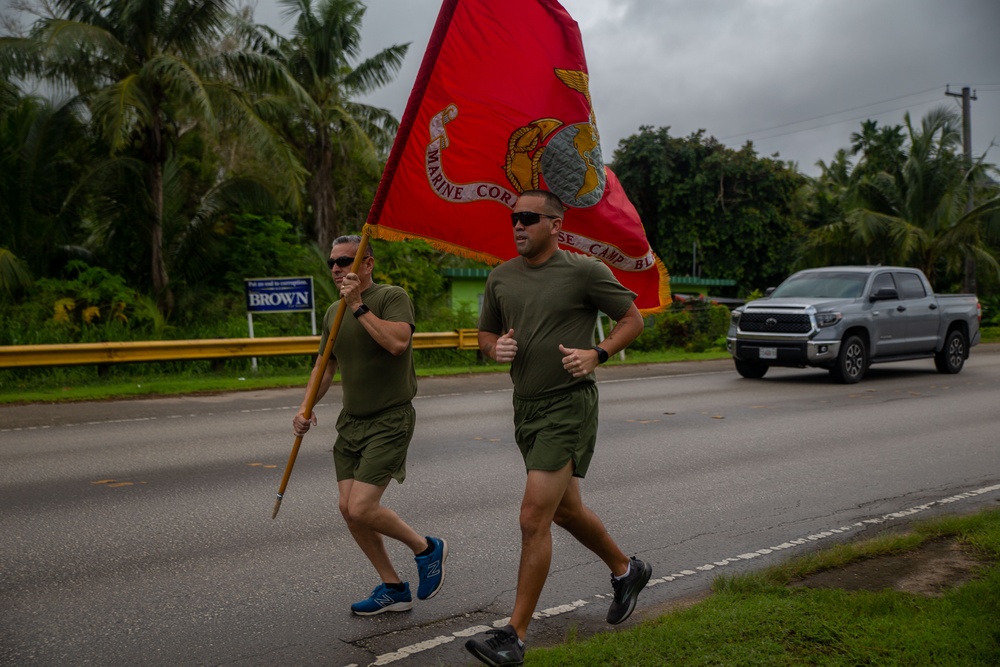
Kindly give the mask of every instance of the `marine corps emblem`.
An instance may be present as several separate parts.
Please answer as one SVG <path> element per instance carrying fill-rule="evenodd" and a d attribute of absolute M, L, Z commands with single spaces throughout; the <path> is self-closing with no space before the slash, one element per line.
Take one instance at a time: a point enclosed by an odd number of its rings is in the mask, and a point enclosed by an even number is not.
<path fill-rule="evenodd" d="M 589 91 L 589 78 L 586 72 L 561 69 L 556 69 L 555 74 L 567 87 L 585 96 L 590 112 L 589 122 L 566 125 L 558 119 L 546 118 L 536 120 L 514 131 L 509 139 L 505 165 L 505 172 L 510 182 L 518 192 L 540 187 L 540 175 L 544 176 L 548 188 L 570 207 L 584 208 L 596 205 L 603 197 L 606 179 L 595 117 Z"/>
<path fill-rule="evenodd" d="M 425 167 L 429 183 L 438 196 L 449 201 L 462 202 L 493 200 L 512 208 L 519 192 L 540 187 L 542 177 L 546 186 L 570 208 L 587 208 L 597 205 L 604 195 L 607 178 L 600 147 L 600 141 L 588 86 L 589 78 L 586 72 L 556 68 L 553 73 L 564 85 L 585 97 L 589 111 L 589 121 L 569 124 L 555 118 L 537 119 L 513 131 L 509 137 L 504 170 L 512 189 L 491 182 L 454 183 L 444 172 L 441 155 L 450 144 L 445 126 L 457 118 L 459 111 L 457 105 L 451 104 L 433 117 L 430 124 L 430 140 L 426 147 Z"/>

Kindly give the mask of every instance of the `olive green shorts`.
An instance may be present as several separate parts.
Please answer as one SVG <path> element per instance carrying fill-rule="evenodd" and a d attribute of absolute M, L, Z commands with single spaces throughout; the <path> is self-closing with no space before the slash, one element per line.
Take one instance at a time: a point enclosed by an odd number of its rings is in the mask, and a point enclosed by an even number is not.
<path fill-rule="evenodd" d="M 573 461 L 573 476 L 581 478 L 585 476 L 595 449 L 598 425 L 598 391 L 595 383 L 589 382 L 562 393 L 536 399 L 514 398 L 515 439 L 524 459 L 527 470 L 553 471 L 562 469 L 568 462 Z"/>
<path fill-rule="evenodd" d="M 378 486 L 385 486 L 392 477 L 402 484 L 406 474 L 405 466 L 408 448 L 414 432 L 415 422 L 415 411 L 410 403 L 369 417 L 357 417 L 342 411 L 336 425 L 338 435 L 333 450 L 337 482 L 350 479 Z"/>

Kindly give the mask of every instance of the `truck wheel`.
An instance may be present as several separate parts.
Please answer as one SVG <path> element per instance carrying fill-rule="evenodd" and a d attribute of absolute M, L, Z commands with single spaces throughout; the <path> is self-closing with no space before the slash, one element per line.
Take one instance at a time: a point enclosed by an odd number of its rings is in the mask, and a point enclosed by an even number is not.
<path fill-rule="evenodd" d="M 941 351 L 937 352 L 935 356 L 935 366 L 940 373 L 949 374 L 958 374 L 963 368 L 966 354 L 967 346 L 964 334 L 959 329 L 954 329 L 948 333 Z"/>
<path fill-rule="evenodd" d="M 835 366 L 829 370 L 833 378 L 836 382 L 843 384 L 853 384 L 859 382 L 864 375 L 869 364 L 868 353 L 865 343 L 861 338 L 853 335 L 844 340 Z"/>
<path fill-rule="evenodd" d="M 765 375 L 769 367 L 768 364 L 764 363 L 734 359 L 737 372 L 743 377 L 749 379 L 760 379 Z"/>

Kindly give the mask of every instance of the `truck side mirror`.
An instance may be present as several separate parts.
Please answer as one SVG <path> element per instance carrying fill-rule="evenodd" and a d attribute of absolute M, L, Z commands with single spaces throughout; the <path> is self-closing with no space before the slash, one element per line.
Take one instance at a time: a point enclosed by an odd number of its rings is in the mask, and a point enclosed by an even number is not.
<path fill-rule="evenodd" d="M 767 287 L 764 293 L 765 298 L 769 296 L 773 293 L 776 288 L 774 287 Z"/>
<path fill-rule="evenodd" d="M 872 302 L 888 300 L 898 300 L 898 293 L 895 288 L 883 287 L 875 291 L 870 297 L 870 301 Z"/>

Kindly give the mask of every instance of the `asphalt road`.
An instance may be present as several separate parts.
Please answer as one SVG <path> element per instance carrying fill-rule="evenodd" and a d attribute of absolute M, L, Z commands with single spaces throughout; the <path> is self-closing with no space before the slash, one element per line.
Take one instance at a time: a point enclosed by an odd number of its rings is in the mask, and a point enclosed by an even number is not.
<path fill-rule="evenodd" d="M 275 496 L 292 442 L 290 422 L 302 391 L 262 391 L 201 397 L 0 408 L 0 665 L 401 665 L 471 665 L 462 647 L 466 637 L 502 621 L 510 612 L 519 548 L 517 513 L 525 474 L 512 438 L 509 378 L 501 375 L 422 379 L 417 402 L 418 422 L 404 485 L 391 485 L 386 501 L 419 531 L 447 538 L 451 549 L 445 586 L 435 599 L 416 603 L 412 612 L 364 618 L 350 616 L 348 604 L 365 596 L 378 581 L 338 517 L 330 451 L 340 396 L 336 387 L 317 409 L 321 425 L 305 438 L 278 519 L 270 519 Z M 947 512 L 968 511 L 1000 503 L 1000 346 L 977 346 L 961 375 L 939 375 L 929 360 L 874 367 L 861 385 L 834 385 L 822 371 L 777 369 L 758 382 L 739 378 L 729 361 L 601 368 L 601 440 L 583 494 L 625 550 L 653 563 L 654 578 L 629 626 L 679 598 L 704 590 L 716 574 L 758 568 L 830 543 Z M 556 641 L 573 627 L 581 634 L 605 630 L 609 573 L 593 555 L 557 531 L 552 571 L 529 635 L 529 646 Z M 415 565 L 404 547 L 389 545 L 399 571 L 415 584 Z"/>

